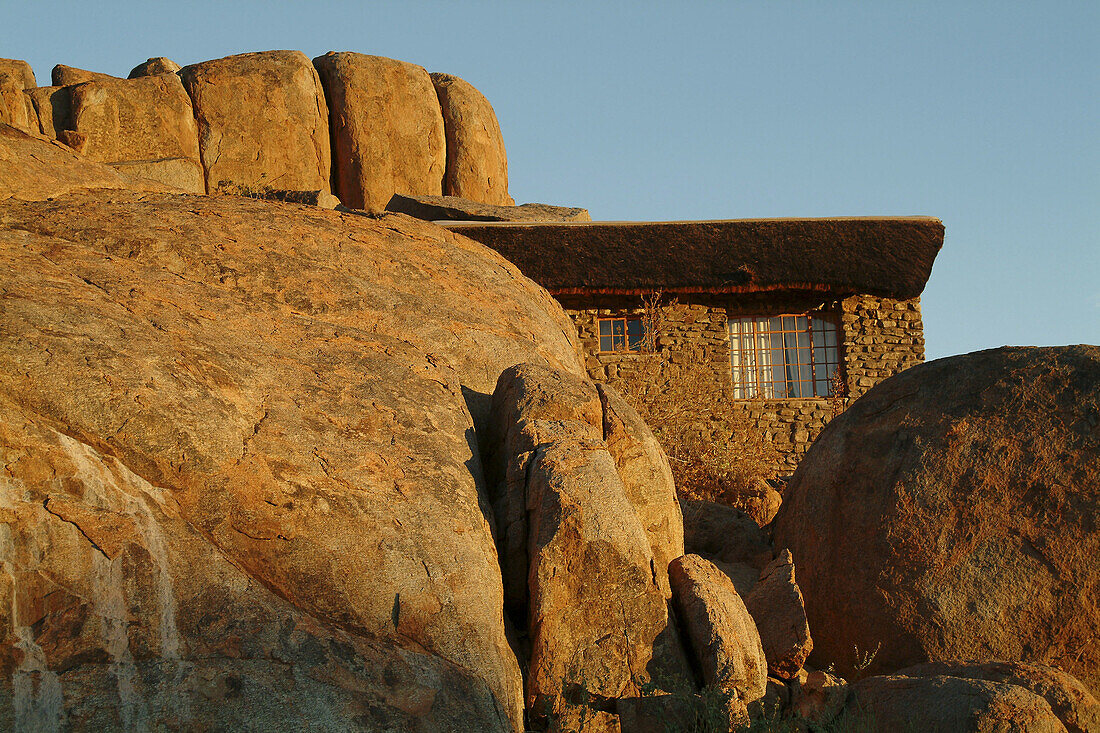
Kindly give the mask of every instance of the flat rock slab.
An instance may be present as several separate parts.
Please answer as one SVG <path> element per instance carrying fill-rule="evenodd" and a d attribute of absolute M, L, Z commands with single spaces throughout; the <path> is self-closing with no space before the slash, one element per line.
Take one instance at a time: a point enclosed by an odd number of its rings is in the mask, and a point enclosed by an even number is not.
<path fill-rule="evenodd" d="M 514 201 L 508 194 L 507 160 L 503 138 L 495 112 L 486 97 L 469 83 L 454 75 L 443 73 L 432 73 L 430 77 L 435 87 L 444 120 L 446 143 L 446 169 L 443 184 L 443 193 L 448 196 L 462 197 L 473 201 L 497 205 L 514 205 Z"/>
<path fill-rule="evenodd" d="M 432 221 L 485 221 L 550 222 L 591 221 L 587 209 L 534 203 L 528 203 L 517 206 L 491 205 L 456 196 L 407 195 L 400 193 L 393 195 L 386 206 L 387 210 L 408 214 L 417 218 Z"/>
<path fill-rule="evenodd" d="M 87 158 L 114 166 L 126 172 L 163 183 L 193 193 L 206 193 L 199 153 L 198 134 L 190 99 L 178 77 L 172 74 L 125 80 L 96 80 L 77 85 L 70 90 L 71 128 L 85 138 L 81 152 Z"/>
<path fill-rule="evenodd" d="M 446 147 L 443 117 L 432 80 L 425 69 L 417 65 L 383 57 L 347 52 L 331 52 L 315 59 L 332 113 L 336 193 L 346 207 L 382 212 L 394 194 L 417 195 L 441 195 L 446 164 Z"/>
<path fill-rule="evenodd" d="M 208 191 L 214 191 L 222 181 L 241 185 L 296 190 L 330 190 L 330 167 L 331 163 L 328 111 L 316 72 L 306 56 L 299 51 L 271 51 L 236 55 L 184 67 L 179 74 L 192 100 L 198 127 L 200 150 Z"/>

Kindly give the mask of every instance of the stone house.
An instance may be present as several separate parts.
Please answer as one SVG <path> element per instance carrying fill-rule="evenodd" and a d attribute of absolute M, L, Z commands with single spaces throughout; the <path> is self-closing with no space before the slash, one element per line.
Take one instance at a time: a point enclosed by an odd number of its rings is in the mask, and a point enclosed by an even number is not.
<path fill-rule="evenodd" d="M 773 477 L 789 474 L 833 413 L 883 379 L 925 359 L 920 297 L 945 234 L 941 221 L 927 217 L 894 218 L 776 219 L 650 223 L 623 222 L 557 223 L 449 222 L 445 225 L 498 251 L 554 296 L 576 323 L 590 377 L 613 384 L 649 354 L 640 353 L 645 329 L 644 300 L 657 291 L 673 306 L 664 309 L 665 319 L 654 339 L 659 350 L 690 347 L 714 378 L 714 398 L 700 406 L 700 427 L 718 440 L 748 421 L 763 436 Z"/>

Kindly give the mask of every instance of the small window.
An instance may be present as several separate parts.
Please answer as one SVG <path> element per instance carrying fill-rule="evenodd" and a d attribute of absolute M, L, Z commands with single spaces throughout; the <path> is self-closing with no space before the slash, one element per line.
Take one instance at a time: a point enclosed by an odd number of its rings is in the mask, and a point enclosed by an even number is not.
<path fill-rule="evenodd" d="M 835 319 L 821 312 L 812 314 L 731 318 L 728 322 L 731 351 L 731 370 L 735 398 L 791 398 L 828 396 L 834 375 L 839 365 L 838 326 Z"/>
<path fill-rule="evenodd" d="M 641 318 L 620 317 L 622 318 L 600 318 L 598 322 L 599 330 L 600 352 L 637 352 L 641 349 L 644 331 Z"/>

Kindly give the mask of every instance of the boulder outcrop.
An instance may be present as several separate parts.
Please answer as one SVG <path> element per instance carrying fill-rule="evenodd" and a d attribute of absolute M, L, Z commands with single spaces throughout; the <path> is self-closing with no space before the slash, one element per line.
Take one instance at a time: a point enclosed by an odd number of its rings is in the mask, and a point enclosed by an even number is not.
<path fill-rule="evenodd" d="M 24 60 L 14 59 L 0 58 L 0 74 L 7 74 L 13 77 L 23 89 L 28 89 L 36 87 L 37 83 L 31 65 Z"/>
<path fill-rule="evenodd" d="M 191 193 L 206 193 L 199 153 L 198 135 L 190 99 L 178 77 L 174 73 L 127 80 L 96 80 L 74 86 L 71 90 L 70 112 L 72 129 L 85 137 L 81 152 L 88 159 L 105 163 L 125 172 L 160 182 Z"/>
<path fill-rule="evenodd" d="M 1100 731 L 1100 703 L 1085 687 L 1080 681 L 1060 670 L 1046 666 L 1013 662 L 936 662 L 913 666 L 899 671 L 899 676 L 916 677 L 944 676 L 1009 684 L 1024 688 L 1044 698 L 1069 733 L 1088 733 Z"/>
<path fill-rule="evenodd" d="M 752 702 L 764 696 L 767 684 L 767 664 L 760 638 L 753 620 L 729 578 L 710 562 L 696 555 L 686 555 L 673 561 L 669 569 L 676 606 L 706 683 L 735 694 L 742 703 Z"/>
<path fill-rule="evenodd" d="M 514 206 L 490 205 L 455 196 L 403 195 L 398 193 L 393 195 L 386 206 L 386 210 L 407 214 L 427 221 L 505 221 L 548 222 L 591 221 L 588 209 L 531 203 Z"/>
<path fill-rule="evenodd" d="M 785 680 L 791 679 L 801 670 L 813 648 L 813 643 L 805 612 L 803 596 L 796 581 L 793 558 L 788 550 L 784 550 L 764 568 L 755 584 L 744 598 L 745 605 L 756 624 L 771 674 Z"/>
<path fill-rule="evenodd" d="M 881 645 L 869 671 L 894 670 L 914 663 L 958 658 L 1020 660 L 1062 667 L 1095 691 L 1100 687 L 1100 532 L 1100 346 L 1003 348 L 944 359 L 914 367 L 877 385 L 828 425 L 796 469 L 773 527 L 776 546 L 789 547 L 798 563 L 808 619 L 814 634 L 814 658 L 835 662 L 842 671 L 851 664 L 854 646 L 865 653 Z"/>
<path fill-rule="evenodd" d="M 920 677 L 880 676 L 865 679 L 851 686 L 847 705 L 833 725 L 839 730 L 868 730 L 874 733 L 891 733 L 908 730 L 931 731 L 948 731 L 960 733 L 1064 733 L 1066 729 L 1043 698 L 1022 687 L 1003 683 L 947 676 Z"/>
<path fill-rule="evenodd" d="M 181 67 L 173 61 L 165 57 L 153 57 L 133 68 L 127 77 L 130 79 L 161 74 L 173 74 L 180 71 Z"/>
<path fill-rule="evenodd" d="M 3 709 L 54 715 L 79 720 L 93 704 L 125 717 L 170 707 L 175 720 L 204 720 L 206 706 L 222 706 L 220 721 L 262 708 L 301 724 L 320 706 L 331 716 L 355 715 L 355 727 L 373 727 L 376 700 L 383 720 L 447 720 L 433 729 L 518 729 L 523 701 L 519 666 L 505 638 L 503 599 L 471 409 L 508 363 L 533 360 L 580 376 L 567 318 L 551 299 L 507 262 L 480 245 L 403 216 L 375 220 L 314 208 L 235 197 L 202 197 L 112 191 L 68 194 L 43 202 L 0 203 L 0 266 L 6 272 L 0 322 L 0 390 L 6 465 L 3 512 L 21 528 L 0 546 L 0 558 L 13 573 L 3 584 L 19 611 L 0 649 L 4 680 L 20 673 Z M 179 673 L 180 664 L 195 671 L 178 686 L 154 681 Z"/>
<path fill-rule="evenodd" d="M 336 194 L 347 207 L 377 212 L 383 211 L 394 193 L 441 195 L 446 164 L 446 143 L 443 118 L 436 92 L 427 71 L 420 66 L 392 59 L 349 52 L 331 52 L 314 59 L 332 114 L 332 136 L 334 149 Z"/>
<path fill-rule="evenodd" d="M 460 197 L 487 204 L 511 206 L 515 203 L 508 193 L 507 157 L 499 123 L 491 104 L 475 87 L 457 76 L 444 73 L 432 73 L 430 77 L 437 94 L 443 117 L 446 142 L 446 166 L 443 184 L 443 195 Z"/>
<path fill-rule="evenodd" d="M 35 111 L 29 99 L 25 94 L 22 79 L 10 73 L 0 70 L 0 124 L 6 124 L 31 134 L 39 134 L 40 129 Z"/>
<path fill-rule="evenodd" d="M 52 69 L 51 79 L 53 86 L 70 86 L 91 81 L 109 81 L 117 80 L 121 78 L 104 73 L 91 71 L 59 64 Z"/>
<path fill-rule="evenodd" d="M 36 114 L 41 134 L 51 139 L 58 139 L 62 131 L 72 129 L 71 114 L 71 90 L 67 87 L 50 86 L 24 89 L 24 94 L 29 98 Z"/>
<path fill-rule="evenodd" d="M 299 51 L 269 51 L 236 55 L 184 67 L 178 74 L 191 98 L 198 127 L 200 152 L 208 191 L 214 191 L 222 181 L 248 186 L 298 190 L 330 190 L 330 143 L 327 107 L 317 74 L 307 57 Z"/>
<path fill-rule="evenodd" d="M 156 182 L 124 174 L 108 166 L 84 159 L 68 147 L 60 143 L 33 136 L 7 125 L 0 124 L 0 201 L 11 198 L 26 200 L 45 200 L 76 190 L 101 188 L 110 189 L 130 189 L 140 191 L 165 191 L 171 188 Z"/>

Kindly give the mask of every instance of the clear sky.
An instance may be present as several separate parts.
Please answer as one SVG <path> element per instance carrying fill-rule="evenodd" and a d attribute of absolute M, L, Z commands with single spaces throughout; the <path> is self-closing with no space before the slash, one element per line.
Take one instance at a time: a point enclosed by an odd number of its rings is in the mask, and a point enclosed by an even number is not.
<path fill-rule="evenodd" d="M 397 58 L 464 77 L 488 95 L 500 119 L 509 156 L 511 192 L 518 200 L 586 206 L 596 219 L 654 220 L 785 216 L 932 215 L 944 220 L 948 236 L 923 297 L 928 358 L 1002 345 L 1100 343 L 1100 2 L 904 2 L 900 0 L 709 2 L 322 2 L 109 2 L 52 3 L 0 0 L 0 56 L 28 59 L 44 86 L 56 62 L 122 76 L 149 56 L 163 55 L 185 64 L 245 51 L 296 48 L 312 57 L 330 50 L 349 50 Z"/>

